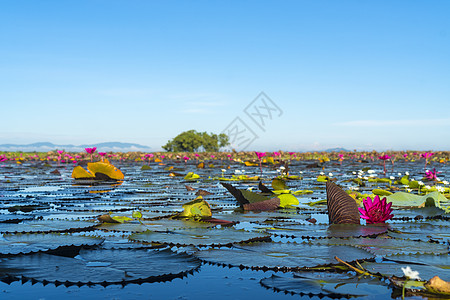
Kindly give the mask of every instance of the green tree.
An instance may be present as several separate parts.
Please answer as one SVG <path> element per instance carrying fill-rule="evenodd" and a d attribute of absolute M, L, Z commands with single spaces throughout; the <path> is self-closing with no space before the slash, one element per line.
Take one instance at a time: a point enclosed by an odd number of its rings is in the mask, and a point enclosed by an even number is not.
<path fill-rule="evenodd" d="M 206 132 L 198 132 L 194 130 L 190 130 L 181 133 L 173 139 L 168 141 L 162 148 L 167 151 L 180 152 L 190 152 L 197 151 L 201 147 L 203 147 L 205 151 L 212 152 L 218 151 L 220 147 L 224 147 L 230 144 L 229 141 L 229 137 L 223 133 L 218 135 L 213 133 L 209 134 Z"/>

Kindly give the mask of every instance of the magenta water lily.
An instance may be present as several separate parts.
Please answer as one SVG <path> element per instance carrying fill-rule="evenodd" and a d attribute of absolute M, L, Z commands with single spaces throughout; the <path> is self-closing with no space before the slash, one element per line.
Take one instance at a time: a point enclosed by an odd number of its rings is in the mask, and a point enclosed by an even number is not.
<path fill-rule="evenodd" d="M 386 154 L 384 154 L 378 157 L 378 158 L 383 161 L 384 173 L 385 175 L 386 173 L 386 167 L 385 165 L 387 160 L 388 160 L 392 157 Z"/>
<path fill-rule="evenodd" d="M 441 172 L 437 172 L 435 168 L 432 170 L 434 171 L 426 170 L 425 174 L 425 178 L 430 181 L 436 181 L 438 180 L 437 175 L 438 173 L 442 173 Z"/>
<path fill-rule="evenodd" d="M 388 204 L 385 197 L 380 200 L 380 198 L 377 194 L 373 200 L 369 197 L 363 200 L 363 208 L 358 208 L 361 214 L 361 218 L 365 219 L 368 224 L 383 223 L 387 220 L 391 219 L 393 216 L 392 211 L 393 211 L 391 207 L 392 203 L 390 201 Z"/>

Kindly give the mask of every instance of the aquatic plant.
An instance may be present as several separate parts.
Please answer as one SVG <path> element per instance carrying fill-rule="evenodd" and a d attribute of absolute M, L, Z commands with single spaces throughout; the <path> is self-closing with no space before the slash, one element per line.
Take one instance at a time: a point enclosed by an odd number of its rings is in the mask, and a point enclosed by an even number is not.
<path fill-rule="evenodd" d="M 92 156 L 93 158 L 93 155 L 95 152 L 97 148 L 95 147 L 91 147 L 93 148 L 85 148 L 85 150 L 89 155 L 90 153 L 91 161 L 93 160 Z"/>
<path fill-rule="evenodd" d="M 368 224 L 383 223 L 387 220 L 391 219 L 393 217 L 392 212 L 393 211 L 391 207 L 392 203 L 391 202 L 387 203 L 386 198 L 382 198 L 380 201 L 380 196 L 376 195 L 373 200 L 369 197 L 363 200 L 363 208 L 358 208 L 361 214 L 361 218 L 365 219 Z"/>
<path fill-rule="evenodd" d="M 420 155 L 420 156 L 424 158 L 425 158 L 425 164 L 424 169 L 428 163 L 428 159 L 431 158 L 432 155 L 433 157 L 434 153 L 430 152 L 425 152 Z"/>
<path fill-rule="evenodd" d="M 262 176 L 262 159 L 265 155 L 266 157 L 266 152 L 255 152 L 256 155 L 259 161 L 260 171 Z"/>
<path fill-rule="evenodd" d="M 434 171 L 426 170 L 425 174 L 425 178 L 430 181 L 438 181 L 437 174 L 442 172 L 437 172 L 435 168 L 432 170 Z"/>
<path fill-rule="evenodd" d="M 385 175 L 386 173 L 386 160 L 388 160 L 392 157 L 386 154 L 384 154 L 380 156 L 377 158 L 383 161 L 384 173 Z"/>

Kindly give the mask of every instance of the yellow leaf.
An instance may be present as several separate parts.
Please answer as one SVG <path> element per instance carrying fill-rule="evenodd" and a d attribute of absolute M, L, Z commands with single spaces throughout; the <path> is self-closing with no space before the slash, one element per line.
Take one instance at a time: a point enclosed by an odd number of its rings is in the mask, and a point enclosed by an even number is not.
<path fill-rule="evenodd" d="M 294 195 L 290 194 L 282 194 L 277 196 L 280 200 L 280 207 L 292 206 L 293 205 L 299 205 L 299 201 Z"/>
<path fill-rule="evenodd" d="M 434 276 L 434 277 L 424 284 L 424 285 L 427 289 L 429 291 L 433 293 L 444 295 L 450 295 L 450 282 L 445 281 L 438 277 L 439 276 Z"/>
<path fill-rule="evenodd" d="M 274 158 L 272 157 L 268 157 L 264 160 L 268 163 L 274 164 L 275 162 L 274 163 Z"/>
<path fill-rule="evenodd" d="M 200 176 L 199 175 L 192 172 L 190 172 L 183 178 L 186 180 L 192 180 L 200 178 Z"/>
<path fill-rule="evenodd" d="M 192 217 L 196 218 L 207 217 L 211 217 L 212 215 L 211 209 L 208 203 L 200 196 L 194 200 L 184 204 L 182 207 L 185 210 L 178 215 L 180 217 Z"/>
<path fill-rule="evenodd" d="M 153 161 L 158 162 L 162 162 L 162 160 L 158 158 L 157 158 Z"/>
<path fill-rule="evenodd" d="M 101 174 L 105 175 L 112 179 L 119 180 L 125 179 L 124 178 L 124 176 L 122 172 L 117 168 L 111 164 L 103 162 L 97 162 L 93 163 L 88 163 L 87 167 L 89 171 L 97 177 Z"/>
<path fill-rule="evenodd" d="M 257 163 L 253 163 L 249 161 L 246 161 L 244 162 L 245 166 L 258 166 L 258 164 Z"/>
<path fill-rule="evenodd" d="M 72 174 L 72 178 L 77 179 L 91 178 L 95 178 L 95 175 L 92 174 L 84 169 L 80 166 L 76 166 L 73 170 Z"/>
<path fill-rule="evenodd" d="M 202 162 L 198 164 L 197 167 L 198 168 L 204 168 L 205 165 L 204 162 Z"/>
<path fill-rule="evenodd" d="M 123 223 L 127 221 L 131 221 L 134 219 L 124 216 L 113 216 L 112 219 L 120 223 Z"/>

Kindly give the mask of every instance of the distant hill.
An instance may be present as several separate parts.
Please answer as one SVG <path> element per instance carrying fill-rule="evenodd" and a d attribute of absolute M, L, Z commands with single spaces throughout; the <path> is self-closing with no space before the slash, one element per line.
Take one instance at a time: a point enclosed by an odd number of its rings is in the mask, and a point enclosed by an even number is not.
<path fill-rule="evenodd" d="M 349 152 L 351 151 L 344 148 L 332 148 L 324 150 L 326 152 Z"/>
<path fill-rule="evenodd" d="M 37 142 L 39 143 L 25 144 L 27 145 L 9 144 L 0 144 L 0 151 L 20 151 L 31 152 L 35 151 L 40 152 L 45 152 L 58 149 L 58 150 L 62 150 L 74 152 L 83 151 L 87 147 L 97 147 L 98 150 L 104 152 L 112 151 L 117 152 L 140 151 L 144 152 L 151 151 L 151 148 L 147 146 L 133 143 L 109 142 L 88 144 L 82 145 L 74 145 L 70 144 L 66 145 L 61 145 L 55 144 L 48 142 Z"/>

